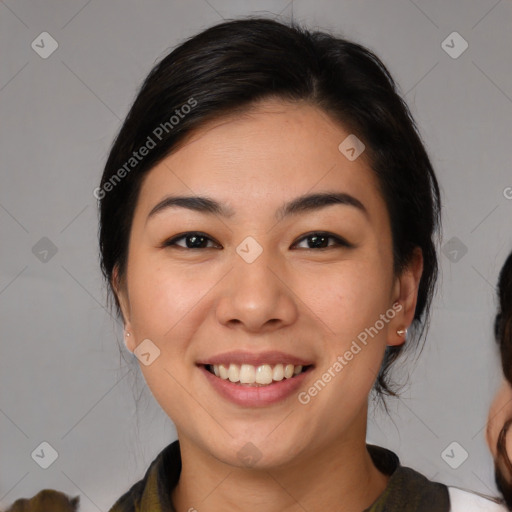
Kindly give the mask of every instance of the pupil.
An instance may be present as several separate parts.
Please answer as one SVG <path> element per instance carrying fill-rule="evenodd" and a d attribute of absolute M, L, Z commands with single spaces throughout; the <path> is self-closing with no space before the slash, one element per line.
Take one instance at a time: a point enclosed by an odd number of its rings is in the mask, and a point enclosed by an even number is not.
<path fill-rule="evenodd" d="M 322 235 L 313 235 L 309 237 L 312 242 L 312 245 L 315 247 L 325 247 L 325 241 L 328 238 Z"/>
<path fill-rule="evenodd" d="M 205 237 L 201 236 L 193 235 L 189 235 L 186 239 L 188 248 L 196 248 L 204 246 Z"/>

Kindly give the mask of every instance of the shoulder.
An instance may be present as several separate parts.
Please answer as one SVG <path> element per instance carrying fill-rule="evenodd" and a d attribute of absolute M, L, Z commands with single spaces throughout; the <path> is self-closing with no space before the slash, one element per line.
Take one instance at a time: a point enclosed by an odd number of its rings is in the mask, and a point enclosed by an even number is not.
<path fill-rule="evenodd" d="M 170 494 L 169 490 L 174 488 L 178 482 L 181 470 L 181 457 L 178 439 L 163 449 L 152 462 L 141 480 L 135 483 L 126 493 L 121 496 L 109 510 L 109 512 L 137 512 L 143 510 L 148 510 L 152 511 L 161 510 L 174 510 L 169 500 Z"/>
<path fill-rule="evenodd" d="M 508 509 L 502 505 L 493 500 L 478 494 L 455 487 L 448 487 L 451 510 L 453 512 L 506 512 Z"/>

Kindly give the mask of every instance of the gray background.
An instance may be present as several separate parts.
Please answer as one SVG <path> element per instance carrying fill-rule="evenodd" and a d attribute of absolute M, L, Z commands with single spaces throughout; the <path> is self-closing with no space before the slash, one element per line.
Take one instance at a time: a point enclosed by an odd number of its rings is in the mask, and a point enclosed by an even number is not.
<path fill-rule="evenodd" d="M 49 1 L 7 0 L 0 2 L 0 81 L 2 186 L 0 191 L 1 251 L 0 298 L 2 337 L 0 403 L 1 458 L 0 467 L 0 504 L 4 506 L 49 486 L 82 497 L 82 510 L 104 511 L 144 473 L 152 458 L 176 436 L 172 424 L 153 399 L 128 352 L 120 358 L 121 328 L 108 312 L 98 264 L 96 202 L 91 191 L 96 187 L 111 144 L 142 80 L 157 60 L 183 39 L 223 19 L 255 13 L 295 20 L 354 39 L 376 51 L 396 78 L 416 118 L 441 183 L 444 203 L 442 275 L 431 328 L 422 356 L 399 366 L 410 381 L 399 401 L 390 401 L 391 417 L 377 409 L 370 424 L 369 440 L 398 451 L 404 464 L 411 465 L 433 479 L 487 493 L 494 493 L 492 462 L 484 440 L 486 413 L 501 376 L 491 333 L 495 307 L 494 288 L 498 271 L 512 247 L 512 188 L 510 152 L 512 127 L 512 6 L 509 0 L 453 1 L 260 1 L 193 0 L 189 1 Z M 49 469 L 42 469 L 30 455 L 45 440 L 59 453 Z M 60 45 L 50 57 L 43 59 L 30 45 L 46 30 Z M 456 30 L 470 45 L 458 58 L 449 57 L 441 43 Z M 450 453 L 452 465 L 461 461 L 465 450 L 470 456 L 455 470 L 449 466 L 441 454 L 453 440 L 460 444 Z M 461 49 L 459 42 L 448 40 L 448 45 Z M 137 413 L 134 399 L 140 397 Z"/>

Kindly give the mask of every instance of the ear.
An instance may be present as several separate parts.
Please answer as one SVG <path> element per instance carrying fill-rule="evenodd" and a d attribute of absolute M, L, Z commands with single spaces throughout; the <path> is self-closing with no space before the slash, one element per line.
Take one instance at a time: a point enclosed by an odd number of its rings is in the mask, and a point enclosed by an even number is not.
<path fill-rule="evenodd" d="M 396 275 L 393 292 L 393 310 L 397 313 L 389 323 L 388 338 L 388 345 L 393 346 L 398 346 L 404 343 L 406 339 L 405 334 L 401 334 L 397 332 L 408 328 L 413 321 L 417 302 L 419 286 L 423 270 L 423 257 L 421 249 L 418 247 L 414 249 L 409 262 L 398 277 Z"/>
<path fill-rule="evenodd" d="M 131 321 L 130 322 L 131 315 L 129 299 L 126 284 L 120 277 L 117 263 L 114 267 L 112 274 L 112 288 L 119 303 L 124 323 L 124 342 L 127 349 L 132 353 L 135 349 L 135 341 L 132 328 Z"/>

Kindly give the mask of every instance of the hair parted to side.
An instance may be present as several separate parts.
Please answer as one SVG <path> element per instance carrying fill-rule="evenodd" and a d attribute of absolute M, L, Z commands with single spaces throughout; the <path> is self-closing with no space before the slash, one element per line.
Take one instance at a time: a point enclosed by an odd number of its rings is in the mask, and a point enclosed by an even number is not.
<path fill-rule="evenodd" d="M 417 345 L 425 333 L 438 270 L 435 235 L 440 222 L 440 195 L 437 180 L 409 109 L 398 93 L 396 85 L 386 67 L 375 54 L 360 45 L 324 32 L 311 31 L 295 24 L 288 25 L 266 18 L 246 18 L 221 23 L 205 30 L 184 42 L 156 64 L 143 83 L 110 151 L 101 182 L 99 238 L 102 270 L 119 312 L 119 303 L 112 287 L 115 268 L 121 284 L 125 274 L 130 230 L 135 207 L 143 179 L 152 168 L 172 152 L 195 130 L 208 121 L 238 112 L 243 113 L 262 99 L 277 98 L 292 102 L 306 102 L 322 110 L 365 143 L 365 157 L 374 171 L 391 220 L 395 274 L 399 274 L 410 259 L 416 247 L 422 250 L 424 263 L 414 320 L 406 345 Z M 404 347 L 388 347 L 375 387 L 378 394 L 395 395 L 387 379 L 389 369 Z M 135 151 L 146 144 L 151 135 L 158 141 L 153 149 L 113 186 L 108 187 Z M 180 122 L 168 122 L 174 114 Z M 184 110 L 184 105 L 194 106 Z"/>

